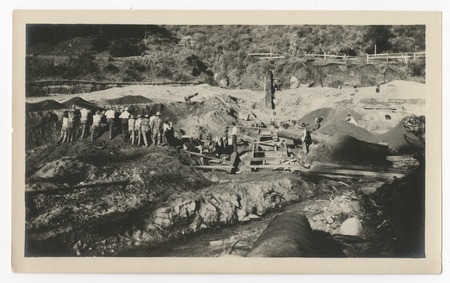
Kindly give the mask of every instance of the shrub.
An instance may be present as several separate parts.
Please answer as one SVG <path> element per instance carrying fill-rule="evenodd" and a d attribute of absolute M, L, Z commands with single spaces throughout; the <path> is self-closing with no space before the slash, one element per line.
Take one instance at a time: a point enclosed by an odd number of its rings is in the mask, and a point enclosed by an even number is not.
<path fill-rule="evenodd" d="M 103 68 L 104 72 L 115 74 L 119 72 L 119 68 L 116 66 L 110 63 L 111 64 L 109 64 Z"/>
<path fill-rule="evenodd" d="M 111 56 L 118 57 L 138 56 L 142 54 L 144 52 L 145 48 L 145 47 L 138 42 L 135 42 L 135 40 L 129 39 L 122 39 L 118 40 L 114 40 L 112 44 L 111 45 L 110 52 Z"/>
<path fill-rule="evenodd" d="M 426 65 L 425 60 L 419 60 L 417 61 L 412 61 L 408 63 L 408 67 L 409 73 L 412 77 L 420 77 L 425 76 L 426 70 Z"/>

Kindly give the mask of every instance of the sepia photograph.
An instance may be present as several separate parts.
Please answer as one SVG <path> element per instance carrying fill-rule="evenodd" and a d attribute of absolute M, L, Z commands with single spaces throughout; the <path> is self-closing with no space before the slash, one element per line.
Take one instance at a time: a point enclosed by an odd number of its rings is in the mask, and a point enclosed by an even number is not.
<path fill-rule="evenodd" d="M 430 109 L 440 108 L 440 93 L 430 93 L 430 78 L 440 80 L 440 71 L 429 67 L 437 56 L 427 38 L 432 37 L 429 22 L 357 23 L 351 24 L 304 22 L 229 23 L 189 22 L 90 23 L 22 21 L 16 28 L 22 28 L 23 53 L 19 56 L 25 67 L 19 90 L 24 145 L 18 163 L 23 163 L 22 183 L 15 183 L 23 218 L 16 225 L 24 240 L 14 252 L 25 260 L 68 258 L 160 259 L 221 258 L 232 261 L 284 258 L 305 260 L 348 259 L 434 260 L 439 250 L 431 249 L 430 242 L 441 237 L 429 234 L 430 216 L 440 212 L 440 206 L 428 207 L 429 193 L 440 195 L 440 182 L 431 187 L 428 182 L 430 166 L 430 140 L 435 140 L 433 149 L 440 151 L 440 132 L 426 129 L 431 124 L 440 125 L 440 112 L 430 116 Z"/>

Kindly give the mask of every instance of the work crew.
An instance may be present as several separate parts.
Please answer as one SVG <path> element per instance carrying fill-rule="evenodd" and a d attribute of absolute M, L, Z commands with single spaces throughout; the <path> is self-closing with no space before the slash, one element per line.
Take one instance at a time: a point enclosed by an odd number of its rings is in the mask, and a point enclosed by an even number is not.
<path fill-rule="evenodd" d="M 141 142 L 141 136 L 142 136 L 144 144 L 147 148 L 149 146 L 148 141 L 148 134 L 150 129 L 149 122 L 149 116 L 150 115 L 146 114 L 141 119 L 141 128 L 138 143 L 140 146 Z"/>
<path fill-rule="evenodd" d="M 135 116 L 132 114 L 131 114 L 128 120 L 128 129 L 130 137 L 130 141 L 132 145 L 134 145 L 135 139 L 135 121 L 136 123 Z"/>
<path fill-rule="evenodd" d="M 231 130 L 231 136 L 233 148 L 233 152 L 237 153 L 237 141 L 238 129 L 235 122 L 232 122 L 231 125 L 233 126 Z"/>
<path fill-rule="evenodd" d="M 85 138 L 85 136 L 89 131 L 88 126 L 89 128 L 88 119 L 90 114 L 90 110 L 85 107 L 84 107 L 80 110 L 81 118 L 81 126 L 82 128 L 81 139 Z"/>
<path fill-rule="evenodd" d="M 156 112 L 155 116 L 156 117 L 151 120 L 150 121 L 150 126 L 152 134 L 153 145 L 155 146 L 162 143 L 162 129 L 163 123 L 161 117 L 160 118 L 161 114 L 158 110 L 158 112 Z"/>
<path fill-rule="evenodd" d="M 122 136 L 124 140 L 125 140 L 128 133 L 128 119 L 130 118 L 130 114 L 128 111 L 128 107 L 125 107 L 123 111 L 120 115 L 119 117 L 121 120 L 121 126 Z"/>
<path fill-rule="evenodd" d="M 348 113 L 346 118 L 345 119 L 346 121 L 356 126 L 358 125 L 356 121 L 352 116 L 351 113 Z"/>
<path fill-rule="evenodd" d="M 97 137 L 100 132 L 101 128 L 101 120 L 103 116 L 103 115 L 100 111 L 96 111 L 96 113 L 97 114 L 93 115 L 93 120 L 91 137 L 91 141 L 94 141 Z"/>
<path fill-rule="evenodd" d="M 109 139 L 112 139 L 113 131 L 114 131 L 114 127 L 115 111 L 114 112 L 113 107 L 111 107 L 105 112 L 106 120 L 107 118 L 107 122 L 109 129 Z"/>

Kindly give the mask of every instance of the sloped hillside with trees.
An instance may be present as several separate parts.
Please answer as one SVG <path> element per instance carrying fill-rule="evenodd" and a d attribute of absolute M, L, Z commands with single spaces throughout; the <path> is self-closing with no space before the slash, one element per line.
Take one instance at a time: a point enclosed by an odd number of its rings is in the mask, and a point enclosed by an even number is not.
<path fill-rule="evenodd" d="M 307 54 L 330 54 L 352 56 L 363 56 L 367 53 L 398 52 L 417 52 L 425 50 L 425 25 L 407 26 L 334 26 L 328 25 L 278 26 L 194 26 L 190 25 L 168 26 L 144 25 L 28 25 L 27 30 L 27 81 L 50 80 L 83 80 L 109 82 L 201 82 L 235 88 L 262 89 L 263 74 L 270 69 L 287 86 L 292 75 L 301 76 L 302 71 L 308 73 L 307 77 L 317 77 L 316 73 L 324 70 L 315 68 L 316 64 L 306 60 L 302 55 Z M 393 63 L 389 65 L 398 75 L 398 79 L 413 80 L 424 79 L 425 66 L 424 62 L 409 62 L 405 65 Z M 283 55 L 284 59 L 270 60 L 262 60 L 248 54 L 258 52 L 270 52 Z M 318 65 L 323 66 L 333 62 L 326 60 Z M 346 67 L 351 69 L 353 63 L 346 62 Z M 315 86 L 324 86 L 316 81 Z M 383 72 L 388 68 L 381 66 Z"/>

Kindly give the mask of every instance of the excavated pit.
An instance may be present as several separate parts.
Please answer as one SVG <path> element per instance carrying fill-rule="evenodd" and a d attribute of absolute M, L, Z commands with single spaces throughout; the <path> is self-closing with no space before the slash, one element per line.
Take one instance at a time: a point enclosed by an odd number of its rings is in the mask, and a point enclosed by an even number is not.
<path fill-rule="evenodd" d="M 177 241 L 199 234 L 211 233 L 220 228 L 254 223 L 299 203 L 314 202 L 305 213 L 314 231 L 320 231 L 324 239 L 339 232 L 339 226 L 348 218 L 357 216 L 362 220 L 366 233 L 374 239 L 369 251 L 357 248 L 362 240 L 361 235 L 353 239 L 338 239 L 337 252 L 332 255 L 322 251 L 319 256 L 402 256 L 423 257 L 420 221 L 405 223 L 393 207 L 387 210 L 384 218 L 380 216 L 379 207 L 382 202 L 390 201 L 388 207 L 405 193 L 405 188 L 414 181 L 396 181 L 377 190 L 384 183 L 338 181 L 302 173 L 272 172 L 244 172 L 239 175 L 230 175 L 223 172 L 201 172 L 189 166 L 194 163 L 192 157 L 173 147 L 134 147 L 123 141 L 117 132 L 110 141 L 104 133 L 97 141 L 80 140 L 70 143 L 56 144 L 60 132 L 62 112 L 74 106 L 96 109 L 112 107 L 118 110 L 126 106 L 136 113 L 163 111 L 163 116 L 172 120 L 178 138 L 184 135 L 202 139 L 207 132 L 219 137 L 224 135 L 226 125 L 236 122 L 244 128 L 267 125 L 268 111 L 259 109 L 264 99 L 228 94 L 218 94 L 213 96 L 200 96 L 191 102 L 173 98 L 164 100 L 138 95 L 108 98 L 92 99 L 88 96 L 29 103 L 27 107 L 26 212 L 26 256 L 165 256 L 155 251 L 155 247 L 163 245 L 177 245 Z M 366 126 L 376 128 L 382 116 L 362 114 L 349 107 L 341 105 L 335 108 L 312 108 L 296 121 L 312 125 L 315 117 L 324 116 L 324 122 L 318 132 L 332 137 L 328 141 L 313 145 L 307 157 L 310 161 L 350 163 L 356 165 L 394 166 L 408 168 L 415 162 L 414 156 L 398 156 L 386 161 L 387 152 L 375 146 L 377 142 L 389 142 L 390 152 L 414 154 L 419 149 L 409 142 L 415 138 L 401 126 L 402 113 L 392 118 L 400 123 L 396 126 L 383 125 L 384 134 L 369 132 Z M 400 205 L 408 212 L 417 204 L 422 208 L 423 199 L 420 193 L 421 186 L 416 187 L 417 198 L 409 198 Z M 365 128 L 342 122 L 347 113 L 351 113 Z M 242 128 L 242 136 L 250 140 L 255 138 L 255 130 Z M 349 191 L 359 190 L 369 192 L 367 199 L 360 194 L 352 195 Z M 356 202 L 360 203 L 344 211 L 340 205 Z M 402 231 L 404 225 L 409 225 L 405 229 L 416 236 L 408 238 Z M 393 243 L 386 238 L 402 238 L 401 243 Z M 246 255 L 250 247 L 246 246 L 238 255 Z M 280 115 L 288 117 L 291 110 L 285 110 Z M 249 149 L 243 146 L 239 149 L 243 155 Z M 392 191 L 388 198 L 382 191 Z M 82 187 L 87 184 L 98 184 L 93 187 Z M 421 213 L 416 213 L 418 220 L 422 219 Z M 360 212 L 362 205 L 367 213 Z M 389 248 L 383 246 L 382 241 L 386 242 Z M 282 102 L 284 108 L 289 102 Z M 205 256 L 217 255 L 213 252 Z"/>

